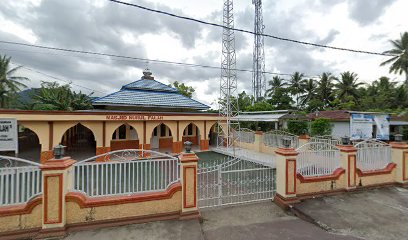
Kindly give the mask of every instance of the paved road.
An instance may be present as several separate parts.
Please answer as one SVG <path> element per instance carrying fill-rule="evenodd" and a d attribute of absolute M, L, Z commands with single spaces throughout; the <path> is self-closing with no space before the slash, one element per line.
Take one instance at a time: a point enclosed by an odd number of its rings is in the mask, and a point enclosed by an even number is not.
<path fill-rule="evenodd" d="M 371 240 L 381 240 L 385 239 L 390 240 L 408 239 L 408 189 L 395 187 L 378 189 L 361 192 L 357 192 L 322 198 L 307 200 L 295 206 L 296 209 L 302 212 L 317 224 L 331 232 L 351 235 L 353 236 Z"/>
<path fill-rule="evenodd" d="M 303 240 L 321 239 L 334 240 L 351 240 L 356 238 L 332 234 L 310 223 L 289 215 L 284 212 L 272 202 L 263 202 L 260 203 L 219 208 L 202 211 L 202 218 L 201 225 L 198 220 L 182 221 L 166 221 L 154 222 L 143 224 L 137 224 L 119 227 L 73 233 L 65 238 L 71 240 L 81 239 L 94 240 L 130 239 L 165 240 L 227 240 L 231 239 L 236 240 L 274 239 Z"/>

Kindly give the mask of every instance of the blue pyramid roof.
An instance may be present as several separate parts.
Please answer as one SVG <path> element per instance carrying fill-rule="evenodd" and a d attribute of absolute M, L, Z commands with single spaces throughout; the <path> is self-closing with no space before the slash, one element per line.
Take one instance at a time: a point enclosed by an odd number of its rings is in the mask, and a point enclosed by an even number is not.
<path fill-rule="evenodd" d="M 142 77 L 142 79 L 133 82 L 125 85 L 118 91 L 103 97 L 98 98 L 92 101 L 94 106 L 127 106 L 149 108 L 163 108 L 170 109 L 168 108 L 182 109 L 205 110 L 210 108 L 210 107 L 193 99 L 187 97 L 179 93 L 177 89 L 173 88 L 153 79 L 153 77 Z"/>

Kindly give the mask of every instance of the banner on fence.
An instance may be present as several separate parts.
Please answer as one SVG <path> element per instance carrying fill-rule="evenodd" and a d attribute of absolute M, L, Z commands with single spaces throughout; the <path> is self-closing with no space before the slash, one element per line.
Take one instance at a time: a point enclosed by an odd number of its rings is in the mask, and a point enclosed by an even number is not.
<path fill-rule="evenodd" d="M 374 117 L 374 121 L 376 125 L 376 138 L 380 140 L 389 140 L 390 122 L 390 116 L 388 115 L 375 115 Z"/>
<path fill-rule="evenodd" d="M 18 137 L 17 120 L 15 119 L 10 119 L 6 118 L 4 119 L 0 119 L 0 151 L 13 151 L 18 152 Z"/>
<path fill-rule="evenodd" d="M 354 113 L 352 114 L 351 115 L 350 124 L 350 128 L 351 140 L 358 140 L 372 138 L 373 128 L 373 123 L 374 119 L 372 115 L 364 114 L 358 114 Z"/>

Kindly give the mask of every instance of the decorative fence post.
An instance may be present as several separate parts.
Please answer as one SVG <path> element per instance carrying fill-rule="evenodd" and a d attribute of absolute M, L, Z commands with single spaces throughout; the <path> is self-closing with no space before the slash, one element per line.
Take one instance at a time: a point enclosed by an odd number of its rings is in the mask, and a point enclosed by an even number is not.
<path fill-rule="evenodd" d="M 358 185 L 357 180 L 356 164 L 357 158 L 356 159 L 357 150 L 354 146 L 350 145 L 337 145 L 337 148 L 340 150 L 341 166 L 346 171 L 345 173 L 346 179 L 345 177 L 346 182 L 344 185 L 346 189 L 354 189 Z"/>
<path fill-rule="evenodd" d="M 65 235 L 66 214 L 65 205 L 65 196 L 72 183 L 72 166 L 76 161 L 67 156 L 59 159 L 56 155 L 53 159 L 47 160 L 41 168 L 43 179 L 42 183 L 43 185 L 43 218 L 42 229 L 40 233 L 41 238 L 62 236 Z"/>
<path fill-rule="evenodd" d="M 395 181 L 400 184 L 404 185 L 408 185 L 408 144 L 404 142 L 391 142 L 390 144 L 392 148 L 392 160 L 396 165 L 396 170 Z"/>
<path fill-rule="evenodd" d="M 197 156 L 194 152 L 191 152 L 191 146 L 187 146 L 186 141 L 186 151 L 179 155 L 180 163 L 180 178 L 182 186 L 182 206 L 181 219 L 187 219 L 198 218 L 200 215 L 198 210 L 197 181 L 197 167 L 199 158 Z"/>
<path fill-rule="evenodd" d="M 296 158 L 298 154 L 294 148 L 279 148 L 275 151 L 276 155 L 276 194 L 274 200 L 276 204 L 283 208 L 288 208 L 290 204 L 296 203 L 298 201 L 296 198 L 296 185 L 297 179 L 296 175 L 297 173 L 296 162 Z"/>

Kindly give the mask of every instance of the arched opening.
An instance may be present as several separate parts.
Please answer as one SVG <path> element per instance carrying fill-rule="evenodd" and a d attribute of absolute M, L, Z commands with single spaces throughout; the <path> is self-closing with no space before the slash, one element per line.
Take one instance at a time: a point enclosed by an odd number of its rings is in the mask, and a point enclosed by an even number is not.
<path fill-rule="evenodd" d="M 126 123 L 120 126 L 113 132 L 111 140 L 111 151 L 126 149 L 139 149 L 139 141 L 138 134 L 135 128 L 130 125 Z"/>
<path fill-rule="evenodd" d="M 217 145 L 217 138 L 219 134 L 218 133 L 218 125 L 219 124 L 215 123 L 211 126 L 209 133 L 207 137 L 208 137 L 209 141 L 209 146 L 216 147 Z"/>
<path fill-rule="evenodd" d="M 162 123 L 161 124 L 155 127 L 152 133 L 150 141 L 150 146 L 152 150 L 160 151 L 161 152 L 165 152 L 169 153 L 172 152 L 173 139 L 171 130 L 168 126 Z"/>
<path fill-rule="evenodd" d="M 38 135 L 33 131 L 31 129 L 27 128 L 20 124 L 18 124 L 18 152 L 17 157 L 33 161 L 38 163 L 40 162 L 41 154 L 41 146 Z M 14 152 L 3 152 L 5 153 L 1 153 L 1 155 L 13 156 L 16 156 Z"/>
<path fill-rule="evenodd" d="M 187 125 L 183 132 L 182 140 L 183 144 L 185 141 L 189 141 L 192 142 L 192 150 L 195 151 L 200 149 L 200 133 L 199 129 L 195 124 L 191 123 L 188 125 Z"/>
<path fill-rule="evenodd" d="M 79 123 L 74 126 L 68 129 L 64 134 L 61 140 L 62 145 L 66 146 L 66 155 L 71 157 L 76 160 L 80 160 L 94 156 L 95 156 L 96 152 L 96 143 L 94 135 L 92 131 L 86 127 Z"/>
<path fill-rule="evenodd" d="M 27 128 L 20 124 L 18 124 L 18 151 L 17 155 L 16 153 L 12 151 L 8 151 L 0 152 L 0 155 L 10 156 L 14 157 L 15 156 L 25 159 L 33 161 L 38 163 L 40 162 L 41 154 L 41 145 L 38 136 L 35 132 L 28 128 Z"/>

